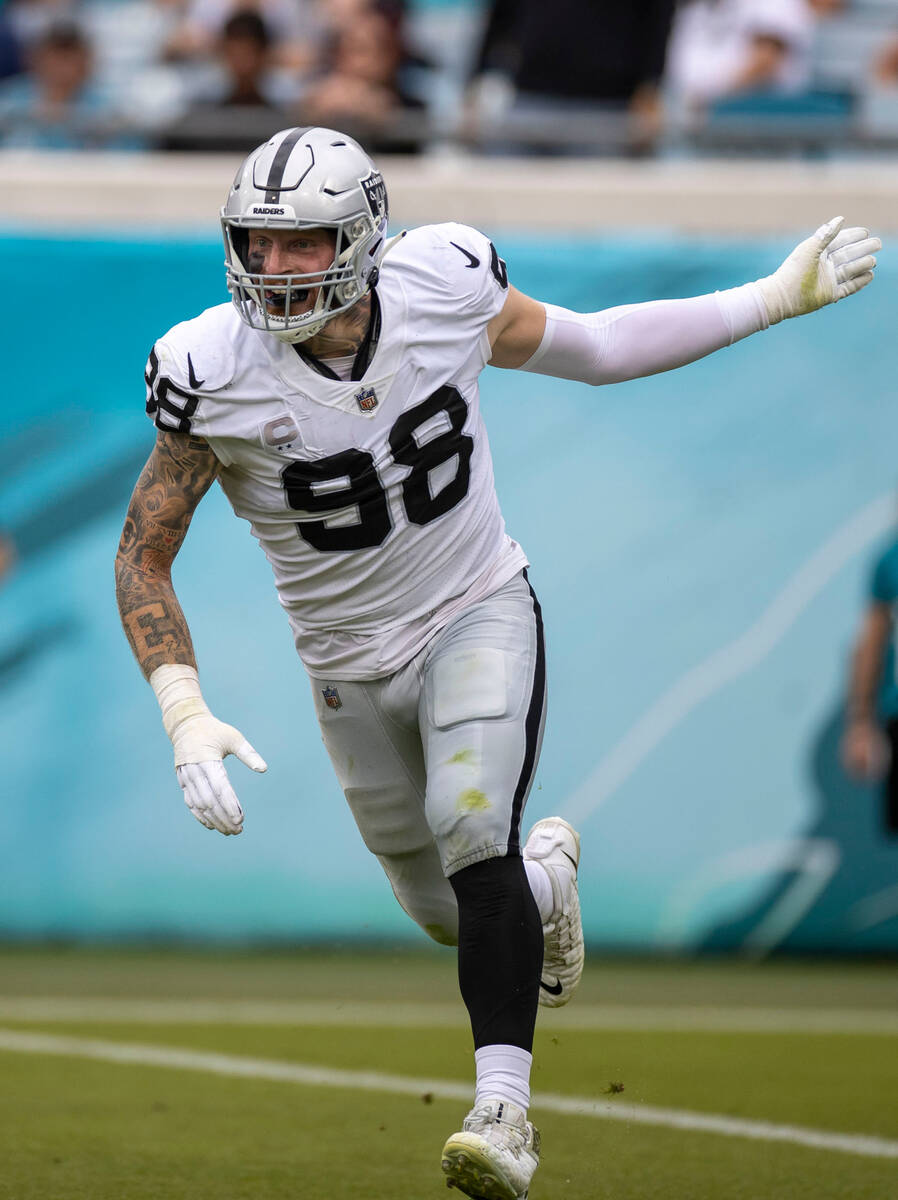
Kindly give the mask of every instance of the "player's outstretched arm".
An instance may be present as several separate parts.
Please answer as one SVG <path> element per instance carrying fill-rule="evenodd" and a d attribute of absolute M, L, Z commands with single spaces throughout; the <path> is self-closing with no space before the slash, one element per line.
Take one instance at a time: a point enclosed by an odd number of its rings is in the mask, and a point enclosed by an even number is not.
<path fill-rule="evenodd" d="M 217 476 L 218 461 L 206 442 L 188 435 L 160 431 L 155 445 L 132 494 L 116 558 L 116 595 L 123 626 L 137 660 L 160 702 L 165 729 L 173 743 L 176 769 L 187 805 L 203 825 L 229 835 L 242 832 L 243 811 L 226 775 L 222 759 L 231 752 L 254 770 L 265 771 L 266 765 L 240 732 L 213 717 L 202 699 L 189 629 L 171 583 L 171 569 L 196 507 Z"/>
<path fill-rule="evenodd" d="M 829 221 L 801 243 L 772 275 L 730 290 L 691 298 L 648 302 L 618 307 L 591 314 L 576 313 L 553 305 L 543 305 L 511 289 L 504 307 L 489 326 L 493 365 L 518 368 L 599 385 L 650 375 L 684 365 L 787 318 L 803 315 L 858 292 L 872 280 L 880 241 L 861 228 L 842 229 L 842 217 Z"/>

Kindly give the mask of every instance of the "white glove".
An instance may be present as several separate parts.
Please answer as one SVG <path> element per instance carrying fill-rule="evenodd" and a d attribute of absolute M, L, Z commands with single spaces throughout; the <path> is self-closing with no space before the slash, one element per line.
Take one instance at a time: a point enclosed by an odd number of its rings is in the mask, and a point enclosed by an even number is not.
<path fill-rule="evenodd" d="M 822 226 L 811 236 L 797 246 L 774 274 L 757 281 L 767 307 L 770 325 L 785 319 L 809 313 L 851 295 L 865 287 L 872 279 L 876 261 L 874 256 L 881 248 L 882 242 L 863 228 L 841 229 L 844 217 L 836 217 Z"/>
<path fill-rule="evenodd" d="M 164 726 L 173 744 L 176 771 L 186 804 L 196 818 L 209 829 L 216 829 L 224 835 L 233 835 L 242 832 L 244 813 L 229 781 L 222 759 L 232 753 L 253 770 L 259 772 L 267 771 L 266 763 L 237 729 L 216 719 L 211 713 L 202 698 L 196 670 L 188 665 L 167 665 L 155 669 L 149 680 L 161 707 Z"/>

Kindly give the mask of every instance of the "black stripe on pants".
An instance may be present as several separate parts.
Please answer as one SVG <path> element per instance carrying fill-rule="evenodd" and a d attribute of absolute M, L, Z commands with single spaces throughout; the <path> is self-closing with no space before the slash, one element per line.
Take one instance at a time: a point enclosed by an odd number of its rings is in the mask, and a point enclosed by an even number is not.
<path fill-rule="evenodd" d="M 528 584 L 533 604 L 536 629 L 536 658 L 532 691 L 525 721 L 525 752 L 522 767 L 513 797 L 511 821 L 508 839 L 508 855 L 520 854 L 520 826 L 523 809 L 535 775 L 538 748 L 546 696 L 546 677 L 544 631 L 540 604 L 525 572 L 524 577 Z"/>

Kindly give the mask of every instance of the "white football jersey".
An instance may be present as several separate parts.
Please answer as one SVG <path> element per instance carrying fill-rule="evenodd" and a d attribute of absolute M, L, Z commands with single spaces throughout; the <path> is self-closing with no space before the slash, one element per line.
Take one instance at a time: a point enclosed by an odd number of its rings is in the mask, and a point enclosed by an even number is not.
<path fill-rule="evenodd" d="M 395 672 L 461 609 L 495 591 L 527 564 L 522 550 L 506 533 L 496 494 L 488 442 L 479 407 L 478 377 L 490 354 L 486 327 L 507 296 L 507 270 L 488 239 L 474 229 L 455 223 L 419 227 L 397 242 L 384 258 L 377 289 L 381 315 L 380 338 L 367 370 L 357 381 L 325 378 L 289 345 L 245 325 L 229 302 L 174 327 L 155 344 L 147 369 L 147 410 L 161 430 L 187 432 L 206 439 L 221 463 L 220 482 L 237 515 L 248 520 L 273 568 L 278 594 L 291 622 L 298 651 L 310 672 L 336 679 L 371 679 Z"/>

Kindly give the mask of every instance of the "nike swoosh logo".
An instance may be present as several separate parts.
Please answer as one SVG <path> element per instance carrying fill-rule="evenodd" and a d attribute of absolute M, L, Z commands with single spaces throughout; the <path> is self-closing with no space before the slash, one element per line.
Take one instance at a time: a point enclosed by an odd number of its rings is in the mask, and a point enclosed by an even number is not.
<path fill-rule="evenodd" d="M 189 385 L 191 389 L 199 389 L 205 382 L 205 380 L 198 380 L 196 377 L 191 359 L 190 353 L 188 353 L 188 369 Z"/>
<path fill-rule="evenodd" d="M 467 267 L 470 269 L 478 268 L 480 264 L 480 260 L 468 250 L 454 242 L 450 242 L 450 244 L 460 251 L 468 260 Z"/>
<path fill-rule="evenodd" d="M 563 990 L 561 982 L 556 977 L 556 982 L 554 986 L 548 985 L 542 978 L 540 982 L 540 987 L 546 991 L 549 995 L 557 996 L 561 994 Z"/>

